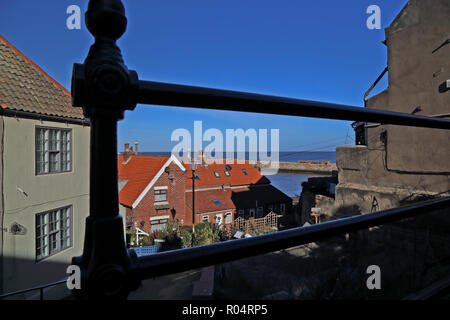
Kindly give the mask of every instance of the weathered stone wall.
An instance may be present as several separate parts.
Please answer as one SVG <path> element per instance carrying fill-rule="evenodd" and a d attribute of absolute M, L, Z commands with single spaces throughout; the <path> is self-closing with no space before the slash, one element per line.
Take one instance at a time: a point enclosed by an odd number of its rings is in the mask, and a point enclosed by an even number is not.
<path fill-rule="evenodd" d="M 380 210 L 397 206 L 403 199 L 416 194 L 430 195 L 444 193 L 450 191 L 450 131 L 443 130 L 387 125 L 376 125 L 367 128 L 367 146 L 337 147 L 337 165 L 339 173 L 339 184 L 336 189 L 336 204 L 341 206 L 357 204 L 363 213 L 371 211 L 373 198 L 377 198 Z M 426 116 L 444 115 L 450 113 L 450 91 L 446 90 L 443 85 L 450 76 L 450 62 L 448 58 L 450 51 L 450 45 L 446 45 L 437 50 L 448 38 L 450 31 L 450 2 L 446 0 L 410 0 L 409 2 L 386 31 L 386 42 L 388 49 L 389 85 L 386 90 L 368 100 L 365 107 Z"/>

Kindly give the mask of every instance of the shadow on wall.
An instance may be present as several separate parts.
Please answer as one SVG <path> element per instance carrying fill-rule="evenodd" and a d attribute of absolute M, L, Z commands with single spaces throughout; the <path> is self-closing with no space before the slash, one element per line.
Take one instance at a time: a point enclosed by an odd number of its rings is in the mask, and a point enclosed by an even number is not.
<path fill-rule="evenodd" d="M 63 280 L 67 278 L 69 274 L 65 273 L 70 264 L 66 263 L 49 261 L 44 260 L 37 262 L 34 260 L 7 257 L 3 257 L 1 270 L 0 295 L 2 295 L 45 285 Z M 44 296 L 45 300 L 58 300 L 65 299 L 71 296 L 71 292 L 67 287 L 66 282 L 44 289 Z M 40 300 L 40 290 L 33 290 L 33 291 L 4 298 L 6 300 Z"/>

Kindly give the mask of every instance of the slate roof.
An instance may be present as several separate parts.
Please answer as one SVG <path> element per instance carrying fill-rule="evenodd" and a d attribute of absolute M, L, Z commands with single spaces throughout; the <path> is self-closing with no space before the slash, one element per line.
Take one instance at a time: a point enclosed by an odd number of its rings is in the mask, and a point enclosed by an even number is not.
<path fill-rule="evenodd" d="M 81 108 L 72 107 L 71 96 L 68 91 L 12 45 L 4 38 L 0 34 L 0 108 L 5 109 L 23 111 L 45 115 L 79 119 L 84 119 L 83 113 Z"/>

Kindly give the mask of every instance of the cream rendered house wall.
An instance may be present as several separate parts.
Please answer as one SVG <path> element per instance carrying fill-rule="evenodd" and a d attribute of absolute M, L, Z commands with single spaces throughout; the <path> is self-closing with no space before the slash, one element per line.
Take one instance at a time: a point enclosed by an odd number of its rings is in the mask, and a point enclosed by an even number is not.
<path fill-rule="evenodd" d="M 71 257 L 82 254 L 85 220 L 89 212 L 89 163 L 90 127 L 74 124 L 9 117 L 4 117 L 4 151 L 3 155 L 4 169 L 4 180 L 3 184 L 4 200 L 3 265 L 1 290 L 6 293 L 60 280 L 66 277 L 66 268 L 71 262 Z M 39 175 L 35 174 L 35 126 L 43 126 L 72 129 L 72 172 Z M 39 213 L 72 205 L 72 247 L 55 254 L 40 261 L 36 262 L 35 225 L 35 216 Z M 24 235 L 13 235 L 10 231 L 12 223 L 17 223 L 25 227 L 26 231 Z"/>

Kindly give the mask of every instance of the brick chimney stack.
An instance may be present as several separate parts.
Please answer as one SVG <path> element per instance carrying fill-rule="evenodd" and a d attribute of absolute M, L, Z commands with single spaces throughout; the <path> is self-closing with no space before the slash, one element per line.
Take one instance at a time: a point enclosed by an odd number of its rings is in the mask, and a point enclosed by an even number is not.
<path fill-rule="evenodd" d="M 127 160 L 133 155 L 135 155 L 135 152 L 134 152 L 132 147 L 129 146 L 129 143 L 125 143 L 124 146 L 123 158 L 123 162 L 129 161 Z"/>
<path fill-rule="evenodd" d="M 200 158 L 201 166 L 206 166 L 208 165 L 205 159 L 204 151 L 203 150 L 199 150 L 199 154 Z"/>

